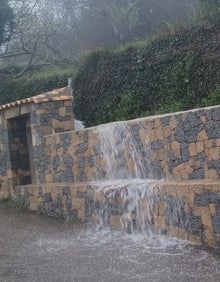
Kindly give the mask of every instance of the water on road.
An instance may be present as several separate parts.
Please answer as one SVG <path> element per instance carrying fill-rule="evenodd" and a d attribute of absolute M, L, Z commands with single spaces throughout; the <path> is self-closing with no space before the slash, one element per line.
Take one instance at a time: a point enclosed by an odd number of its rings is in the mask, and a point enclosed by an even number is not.
<path fill-rule="evenodd" d="M 69 222 L 15 209 L 11 203 L 0 203 L 0 281 L 18 281 L 37 282 L 41 281 L 54 282 L 66 281 L 83 282 L 91 281 L 98 282 L 104 281 L 121 282 L 139 281 L 148 282 L 161 282 L 176 281 L 180 282 L 195 281 L 203 282 L 220 281 L 220 253 L 189 245 L 187 242 L 164 238 L 149 239 L 143 235 L 124 235 L 119 232 L 111 232 L 107 230 L 98 231 L 79 223 Z"/>

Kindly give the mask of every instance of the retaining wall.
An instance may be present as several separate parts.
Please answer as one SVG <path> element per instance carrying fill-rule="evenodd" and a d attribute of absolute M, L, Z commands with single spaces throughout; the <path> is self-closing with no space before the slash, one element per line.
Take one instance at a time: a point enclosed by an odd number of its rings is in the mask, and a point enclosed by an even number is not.
<path fill-rule="evenodd" d="M 220 107 L 213 107 L 209 108 L 179 113 L 134 120 L 123 123 L 133 139 L 135 149 L 141 154 L 141 158 L 135 160 L 145 169 L 144 174 L 154 179 L 181 180 L 206 179 L 216 179 L 220 178 Z M 44 137 L 39 147 L 39 164 L 37 172 L 37 176 L 38 183 L 67 182 L 78 182 L 93 181 L 99 179 L 106 179 L 106 165 L 102 150 L 100 149 L 99 134 L 101 127 L 96 127 L 77 132 L 73 131 Z M 117 123 L 108 126 L 110 128 L 118 125 Z M 116 143 L 120 141 L 120 137 L 116 138 Z M 132 172 L 132 162 L 129 168 Z M 108 134 L 108 127 L 105 133 Z"/>
<path fill-rule="evenodd" d="M 10 194 L 17 203 L 25 206 L 32 210 L 46 213 L 51 215 L 68 217 L 72 219 L 97 221 L 98 212 L 107 197 L 101 193 L 94 192 L 99 186 L 101 180 L 110 180 L 109 166 L 103 146 L 100 142 L 100 137 L 107 136 L 106 143 L 110 137 L 112 144 L 110 151 L 118 150 L 122 141 L 126 141 L 117 156 L 121 160 L 117 162 L 113 157 L 111 169 L 116 173 L 122 171 L 129 171 L 129 175 L 124 178 L 149 178 L 155 181 L 151 184 L 153 197 L 140 199 L 140 208 L 149 203 L 151 217 L 147 219 L 148 223 L 157 232 L 211 246 L 220 247 L 220 106 L 134 120 L 110 124 L 78 131 L 73 131 L 73 115 L 71 107 L 72 102 L 70 98 L 66 101 L 46 102 L 35 106 L 34 110 L 30 112 L 30 121 L 33 144 L 33 156 L 34 166 L 22 171 L 13 167 L 13 159 L 9 143 L 20 153 L 19 149 L 9 139 L 10 131 L 6 120 L 16 117 L 5 111 L 1 113 L 0 126 L 2 130 L 0 134 L 1 185 L 0 195 L 8 195 L 10 186 Z M 122 208 L 123 201 L 120 193 L 116 198 L 112 197 L 107 214 L 107 224 L 119 228 L 123 225 L 125 206 Z M 20 175 L 24 173 L 33 175 L 31 184 L 23 186 Z M 138 226 L 136 218 L 138 210 L 131 211 L 131 221 L 127 226 Z M 118 188 L 120 192 L 127 188 L 122 186 Z M 21 152 L 26 153 L 26 148 Z"/>
<path fill-rule="evenodd" d="M 156 233 L 191 241 L 197 244 L 202 244 L 207 246 L 220 247 L 220 180 L 215 180 L 198 181 L 193 180 L 191 181 L 151 182 L 150 187 L 151 193 L 139 198 L 138 205 L 129 211 L 127 203 L 122 195 L 123 190 L 127 186 L 122 184 L 116 191 L 110 189 L 106 192 L 98 190 L 103 183 L 79 183 L 77 184 L 63 183 L 22 186 L 15 188 L 15 197 L 16 201 L 31 210 L 46 213 L 52 216 L 61 216 L 70 219 L 98 223 L 105 221 L 105 224 L 118 229 L 138 229 L 137 210 L 141 211 L 145 221 L 152 226 L 145 226 L 147 232 L 147 228 Z M 100 209 L 102 213 L 104 208 L 104 218 L 100 218 Z M 146 214 L 146 209 L 150 213 Z"/>

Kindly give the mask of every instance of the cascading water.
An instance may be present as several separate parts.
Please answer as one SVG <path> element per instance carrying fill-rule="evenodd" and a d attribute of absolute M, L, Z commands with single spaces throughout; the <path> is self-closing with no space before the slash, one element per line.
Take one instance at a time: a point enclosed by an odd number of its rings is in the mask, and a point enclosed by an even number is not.
<path fill-rule="evenodd" d="M 155 185 L 155 181 L 148 178 L 152 175 L 152 171 L 148 156 L 150 152 L 140 146 L 137 135 L 132 134 L 129 126 L 123 123 L 115 123 L 110 125 L 98 127 L 99 138 L 100 142 L 100 152 L 102 156 L 104 165 L 105 177 L 101 176 L 97 172 L 97 179 L 99 183 L 95 185 L 96 196 L 99 200 L 96 211 L 98 226 L 102 228 L 108 226 L 112 216 L 120 218 L 120 228 L 124 231 L 128 231 L 131 233 L 138 231 L 146 234 L 149 236 L 153 235 L 155 231 L 154 224 L 154 204 L 157 200 L 157 196 L 154 192 Z"/>
<path fill-rule="evenodd" d="M 115 123 L 105 126 L 99 126 L 98 130 L 100 142 L 100 150 L 103 156 L 105 167 L 106 173 L 105 180 L 132 179 L 147 179 L 149 175 L 149 170 L 150 166 L 144 158 L 146 152 L 142 152 L 140 146 L 135 139 L 128 125 L 121 123 Z"/>

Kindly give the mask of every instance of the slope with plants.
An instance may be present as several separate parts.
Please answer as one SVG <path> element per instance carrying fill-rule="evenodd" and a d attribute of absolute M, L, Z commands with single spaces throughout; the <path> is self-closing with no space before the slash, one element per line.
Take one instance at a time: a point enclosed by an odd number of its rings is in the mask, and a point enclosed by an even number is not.
<path fill-rule="evenodd" d="M 81 119 L 85 121 L 87 126 L 91 126 L 112 121 L 128 119 L 160 113 L 164 113 L 184 110 L 216 104 L 220 104 L 220 26 L 218 22 L 211 26 L 195 26 L 177 33 L 164 36 L 149 43 L 145 42 L 137 42 L 123 48 L 108 50 L 98 50 L 89 54 L 74 79 L 75 101 L 75 111 L 77 116 Z"/>

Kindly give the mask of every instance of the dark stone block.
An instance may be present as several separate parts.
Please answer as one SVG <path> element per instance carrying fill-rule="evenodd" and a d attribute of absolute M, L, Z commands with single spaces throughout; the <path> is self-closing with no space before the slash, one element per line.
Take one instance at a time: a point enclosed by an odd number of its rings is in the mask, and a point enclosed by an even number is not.
<path fill-rule="evenodd" d="M 21 194 L 21 188 L 19 187 L 15 187 L 15 191 L 14 189 L 15 193 L 15 195 L 18 196 Z"/>
<path fill-rule="evenodd" d="M 189 143 L 198 141 L 197 140 L 197 136 L 198 134 L 204 127 L 197 113 L 189 112 L 184 122 L 183 129 L 185 136 L 185 140 Z"/>
<path fill-rule="evenodd" d="M 66 107 L 66 112 L 69 113 L 73 113 L 73 107 L 69 106 Z"/>
<path fill-rule="evenodd" d="M 98 146 L 94 146 L 93 149 L 95 155 L 99 155 L 100 153 L 100 146 L 96 145 Z"/>
<path fill-rule="evenodd" d="M 72 201 L 70 197 L 67 197 L 66 200 L 66 207 L 69 212 L 72 208 Z"/>
<path fill-rule="evenodd" d="M 198 159 L 202 165 L 203 163 L 204 165 L 205 160 L 206 162 L 207 156 L 205 152 L 200 152 L 202 153 L 197 154 Z"/>
<path fill-rule="evenodd" d="M 184 128 L 182 124 L 181 126 L 177 127 L 174 133 L 174 139 L 179 142 L 182 143 L 183 143 L 187 140 L 185 140 Z"/>
<path fill-rule="evenodd" d="M 213 232 L 216 234 L 219 234 L 220 232 L 220 216 L 213 216 L 212 219 Z"/>
<path fill-rule="evenodd" d="M 39 179 L 40 183 L 44 183 L 45 181 L 45 172 L 44 171 L 40 171 L 39 175 Z"/>
<path fill-rule="evenodd" d="M 209 121 L 205 126 L 206 131 L 209 138 L 211 139 L 215 139 L 220 138 L 220 123 L 219 121 L 215 121 L 211 120 L 213 121 Z"/>
<path fill-rule="evenodd" d="M 168 164 L 170 171 L 172 171 L 174 167 L 175 167 L 183 163 L 184 162 L 183 158 L 179 158 L 175 153 L 171 151 L 171 152 L 168 153 Z"/>
<path fill-rule="evenodd" d="M 185 212 L 184 208 L 185 204 L 183 200 L 178 199 L 172 196 L 167 196 L 166 198 L 167 206 L 165 219 L 167 225 L 185 228 L 185 227 L 187 223 L 187 215 Z"/>
<path fill-rule="evenodd" d="M 81 154 L 86 152 L 88 149 L 88 143 L 86 142 L 84 143 L 83 143 L 77 146 L 76 151 L 77 154 Z"/>
<path fill-rule="evenodd" d="M 64 129 L 62 128 L 56 128 L 55 131 L 55 133 L 60 133 L 64 132 Z"/>
<path fill-rule="evenodd" d="M 62 121 L 69 121 L 70 119 L 70 117 L 66 115 L 67 116 L 61 116 L 57 115 L 56 118 L 57 120 Z"/>
<path fill-rule="evenodd" d="M 178 124 L 182 123 L 182 114 L 178 114 L 173 117 L 175 117 L 177 122 L 178 122 Z"/>
<path fill-rule="evenodd" d="M 88 164 L 90 168 L 94 167 L 95 163 L 95 162 L 93 158 L 89 158 L 88 160 Z"/>
<path fill-rule="evenodd" d="M 188 143 L 185 143 L 185 142 L 181 144 L 181 158 L 184 162 L 188 162 L 190 158 L 189 151 L 189 147 Z"/>
<path fill-rule="evenodd" d="M 164 116 L 161 120 L 161 123 L 163 127 L 170 125 L 169 124 L 169 118 L 167 115 L 165 118 Z"/>
<path fill-rule="evenodd" d="M 86 198 L 87 194 L 87 192 L 83 192 L 77 191 L 77 197 L 80 198 Z"/>
<path fill-rule="evenodd" d="M 220 121 L 220 108 L 219 107 L 217 108 L 212 110 L 213 112 L 213 120 L 216 121 Z"/>
<path fill-rule="evenodd" d="M 62 199 L 61 195 L 58 195 L 57 198 L 57 207 L 58 209 L 62 209 Z"/>
<path fill-rule="evenodd" d="M 211 203 L 220 203 L 220 193 L 218 192 L 207 190 L 205 190 L 201 195 L 199 194 L 195 194 L 194 204 L 197 206 L 207 206 Z"/>
<path fill-rule="evenodd" d="M 156 164 L 155 162 L 152 168 L 152 173 L 154 178 L 157 179 L 163 179 L 165 176 L 165 174 L 164 174 L 162 166 L 160 162 L 156 162 Z"/>
<path fill-rule="evenodd" d="M 58 156 L 54 156 L 56 157 L 53 157 L 52 163 L 54 171 L 55 170 L 56 170 L 60 163 L 60 158 Z"/>
<path fill-rule="evenodd" d="M 69 146 L 71 144 L 72 136 L 70 133 L 65 133 L 60 135 L 60 139 L 64 142 L 65 146 Z"/>
<path fill-rule="evenodd" d="M 69 220 L 78 220 L 77 209 L 71 209 L 65 217 L 66 218 Z"/>
<path fill-rule="evenodd" d="M 130 129 L 132 136 L 138 136 L 139 134 L 139 132 L 140 128 L 138 124 L 133 124 L 135 125 L 131 125 Z"/>
<path fill-rule="evenodd" d="M 77 165 L 78 168 L 84 168 L 85 166 L 85 159 L 84 158 L 80 158 Z"/>
<path fill-rule="evenodd" d="M 63 187 L 62 190 L 62 195 L 65 196 L 70 196 L 70 188 L 68 187 Z"/>
<path fill-rule="evenodd" d="M 51 119 L 50 115 L 46 114 L 42 115 L 39 116 L 40 125 L 42 126 L 47 125 L 51 123 Z"/>
<path fill-rule="evenodd" d="M 189 180 L 198 179 L 204 179 L 204 168 L 200 168 L 196 170 L 189 175 Z"/>
<path fill-rule="evenodd" d="M 40 185 L 38 188 L 38 197 L 42 197 L 43 193 L 42 191 L 42 187 Z"/>
<path fill-rule="evenodd" d="M 74 161 L 72 157 L 71 156 L 67 156 L 65 159 L 65 168 L 68 169 L 72 168 L 74 164 Z"/>
<path fill-rule="evenodd" d="M 201 230 L 199 229 L 194 229 L 190 228 L 190 230 L 187 230 L 194 236 L 201 236 Z"/>
<path fill-rule="evenodd" d="M 219 215 L 220 217 L 220 200 L 218 203 L 217 201 L 216 210 L 216 215 Z"/>
<path fill-rule="evenodd" d="M 151 144 L 151 149 L 154 150 L 159 150 L 164 148 L 164 145 L 162 141 L 161 140 L 157 140 Z"/>
<path fill-rule="evenodd" d="M 209 205 L 210 201 L 210 194 L 206 192 L 204 192 L 204 193 L 200 195 L 201 194 L 195 194 L 194 203 L 197 206 L 205 206 L 207 207 Z"/>
<path fill-rule="evenodd" d="M 211 110 L 207 110 L 206 109 L 205 114 L 207 121 L 209 121 L 213 120 L 213 112 Z"/>
<path fill-rule="evenodd" d="M 200 216 L 196 216 L 192 214 L 190 214 L 188 220 L 188 228 L 193 229 L 201 229 L 202 231 L 203 227 L 202 223 L 201 218 Z"/>
<path fill-rule="evenodd" d="M 82 182 L 86 182 L 87 180 L 87 178 L 85 174 L 86 173 L 82 174 L 81 174 L 76 177 L 76 181 Z"/>
<path fill-rule="evenodd" d="M 210 197 L 210 203 L 220 203 L 220 193 L 218 192 L 213 191 L 209 191 Z"/>
<path fill-rule="evenodd" d="M 54 181 L 57 182 L 73 182 L 73 175 L 72 170 L 67 170 L 60 172 L 61 173 L 55 175 L 54 177 Z"/>
<path fill-rule="evenodd" d="M 47 194 L 44 194 L 42 198 L 44 204 L 45 203 L 52 202 L 52 198 L 50 193 L 45 193 Z"/>
<path fill-rule="evenodd" d="M 199 125 L 197 126 L 199 127 L 191 127 L 189 130 L 185 131 L 185 138 L 186 142 L 190 143 L 198 141 L 197 140 L 198 133 L 202 131 L 204 127 L 204 126 L 205 125 L 201 124 Z"/>
<path fill-rule="evenodd" d="M 184 122 L 184 127 L 185 131 L 192 130 L 190 129 L 194 128 L 198 127 L 202 123 L 200 118 L 198 117 L 197 113 L 191 112 L 190 111 L 187 115 L 187 116 Z"/>
<path fill-rule="evenodd" d="M 86 143 L 88 142 L 88 132 L 86 131 L 77 131 L 76 134 L 78 137 L 78 138 L 82 139 L 83 142 Z"/>
<path fill-rule="evenodd" d="M 168 144 L 172 144 L 170 143 L 174 141 L 174 136 L 172 135 L 167 138 Z"/>

